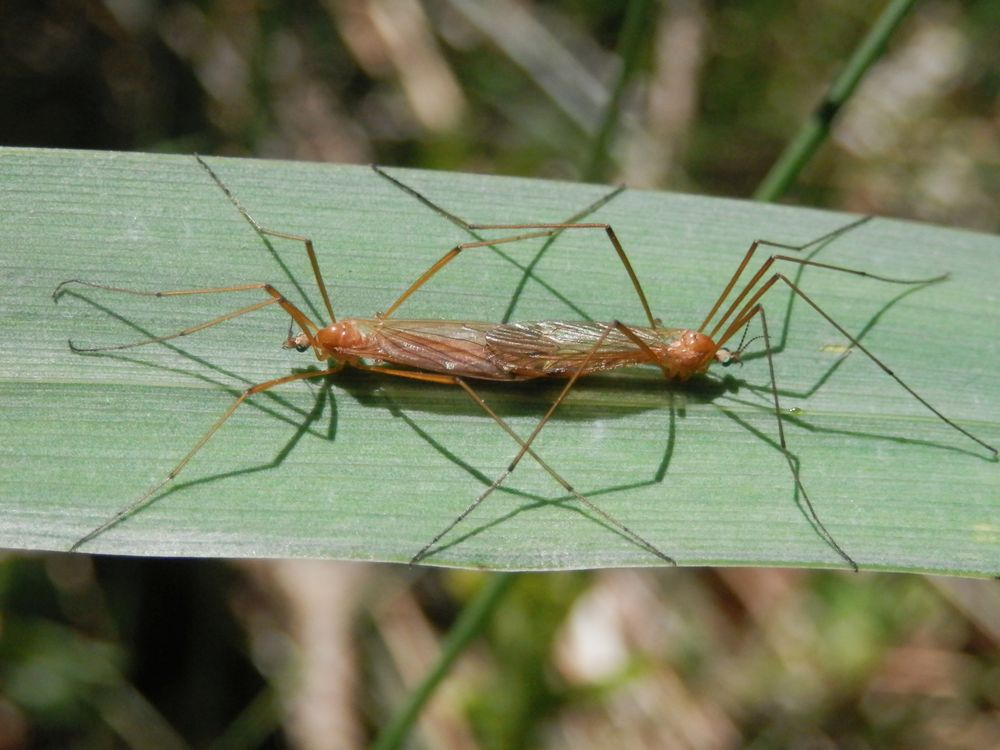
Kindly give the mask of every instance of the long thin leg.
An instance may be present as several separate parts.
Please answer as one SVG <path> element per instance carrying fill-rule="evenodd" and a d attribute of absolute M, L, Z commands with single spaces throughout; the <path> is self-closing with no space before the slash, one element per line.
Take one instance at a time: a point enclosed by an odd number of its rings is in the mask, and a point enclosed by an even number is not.
<path fill-rule="evenodd" d="M 344 367 L 342 363 L 324 370 L 297 373 L 257 384 L 245 390 L 173 468 L 164 479 L 150 488 L 140 496 L 120 509 L 109 519 L 73 543 L 69 550 L 74 551 L 139 510 L 151 501 L 154 495 L 175 478 L 189 462 L 206 444 L 249 396 L 265 391 L 279 385 L 299 380 L 321 377 L 335 373 Z"/>
<path fill-rule="evenodd" d="M 530 447 L 541 428 L 568 392 L 579 373 L 574 376 L 542 421 L 527 440 L 522 439 L 485 401 L 465 380 L 456 376 L 405 370 L 359 364 L 353 366 L 358 369 L 415 380 L 457 386 L 461 388 L 509 435 L 521 446 L 519 453 L 500 479 L 496 481 L 411 558 L 410 564 L 419 562 L 433 546 L 478 507 L 506 478 L 525 454 L 529 455 L 557 482 L 579 502 L 634 542 L 674 566 L 675 561 L 626 525 L 596 505 L 578 491 Z"/>
<path fill-rule="evenodd" d="M 733 275 L 700 326 L 698 330 L 703 332 L 706 327 L 732 290 L 748 264 L 750 260 L 760 246 L 765 246 L 796 251 L 802 251 L 809 247 L 822 244 L 871 220 L 873 216 L 867 216 L 832 231 L 820 237 L 803 244 L 797 245 L 777 242 L 765 239 L 756 239 L 751 244 Z M 754 282 L 750 282 L 747 287 L 752 286 Z"/>
<path fill-rule="evenodd" d="M 323 279 L 314 248 L 312 240 L 307 237 L 266 228 L 259 224 L 212 169 L 199 155 L 195 154 L 196 161 L 206 170 L 213 180 L 258 234 L 300 242 L 304 244 L 317 284 L 330 318 L 330 323 L 337 322 L 325 283 Z"/>
<path fill-rule="evenodd" d="M 453 223 L 471 233 L 481 230 L 548 230 L 543 232 L 520 235 L 495 240 L 464 243 L 453 248 L 421 276 L 389 309 L 384 315 L 389 315 L 440 269 L 456 257 L 462 250 L 477 247 L 484 247 L 526 239 L 553 235 L 568 229 L 599 229 L 604 230 L 626 272 L 636 292 L 651 327 L 655 327 L 657 322 L 653 315 L 645 293 L 624 248 L 610 225 L 605 223 L 583 223 L 578 220 L 594 212 L 624 190 L 624 186 L 619 187 L 564 222 L 552 223 L 486 224 L 469 223 L 435 203 L 416 190 L 372 164 L 373 170 L 416 199 Z"/>
<path fill-rule="evenodd" d="M 801 479 L 797 460 L 788 449 L 784 431 L 771 347 L 765 312 L 763 306 L 757 304 L 753 309 L 747 321 L 755 315 L 760 316 L 763 333 L 771 383 L 771 388 L 775 417 L 777 424 L 780 450 L 788 463 L 795 484 L 801 494 L 811 522 L 816 530 L 833 549 L 841 557 L 849 564 L 854 571 L 858 573 L 858 565 L 853 559 L 841 546 L 820 519 Z"/>
<path fill-rule="evenodd" d="M 727 329 L 725 334 L 715 343 L 720 347 L 752 318 L 760 300 L 767 291 L 779 281 L 783 282 L 829 323 L 851 343 L 852 347 L 861 351 L 874 363 L 894 380 L 914 398 L 947 425 L 991 452 L 996 459 L 998 453 L 997 449 L 974 435 L 948 418 L 903 381 L 899 376 L 847 331 L 796 285 L 781 273 L 776 273 L 754 294 Z"/>
<path fill-rule="evenodd" d="M 508 229 L 543 229 L 547 228 L 559 231 L 570 229 L 600 229 L 604 230 L 628 276 L 636 292 L 651 328 L 656 327 L 658 323 L 651 310 L 648 300 L 637 275 L 620 241 L 610 224 L 602 223 L 577 223 L 541 223 L 519 224 L 471 224 L 472 229 L 479 230 Z"/>
<path fill-rule="evenodd" d="M 139 296 L 162 298 L 180 296 L 218 294 L 257 290 L 264 290 L 271 298 L 217 317 L 208 321 L 169 335 L 149 338 L 127 344 L 104 347 L 86 348 L 76 347 L 70 340 L 70 347 L 74 352 L 87 353 L 126 349 L 165 341 L 175 338 L 186 336 L 273 304 L 279 304 L 291 318 L 300 326 L 312 345 L 318 359 L 322 359 L 322 354 L 312 334 L 319 329 L 313 321 L 268 283 L 247 284 L 225 287 L 178 290 L 144 291 L 98 284 L 77 279 L 62 281 L 51 294 L 56 301 L 69 284 L 76 284 L 96 289 Z"/>
<path fill-rule="evenodd" d="M 464 250 L 512 243 L 524 240 L 552 236 L 556 230 L 534 232 L 488 240 L 460 243 L 452 248 L 422 274 L 381 314 L 381 318 L 388 318 L 414 293 Z"/>
<path fill-rule="evenodd" d="M 400 296 L 384 313 L 382 317 L 388 317 L 413 294 L 445 266 L 456 258 L 464 250 L 498 245 L 551 236 L 564 230 L 579 229 L 603 229 L 609 239 L 626 271 L 635 290 L 651 327 L 655 327 L 658 321 L 654 317 L 646 296 L 636 273 L 612 227 L 608 224 L 596 223 L 533 223 L 525 224 L 468 225 L 474 229 L 490 230 L 497 229 L 531 229 L 542 230 L 499 238 L 462 243 L 455 246 L 448 251 L 415 281 Z"/>
<path fill-rule="evenodd" d="M 919 285 L 933 283 L 944 280 L 948 277 L 947 273 L 924 279 L 902 279 L 883 276 L 856 269 L 783 255 L 777 254 L 771 256 L 765 261 L 739 294 L 732 302 L 726 312 L 718 320 L 709 334 L 713 338 L 732 315 L 739 305 L 775 262 L 781 260 L 797 264 L 801 266 L 809 266 L 844 273 L 888 283 L 904 285 Z M 752 306 L 749 302 L 744 306 L 744 310 Z"/>

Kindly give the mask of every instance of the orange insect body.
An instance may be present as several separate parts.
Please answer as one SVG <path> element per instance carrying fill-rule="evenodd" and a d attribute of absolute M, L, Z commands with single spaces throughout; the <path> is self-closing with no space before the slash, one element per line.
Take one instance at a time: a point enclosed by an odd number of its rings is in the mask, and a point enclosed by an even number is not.
<path fill-rule="evenodd" d="M 719 346 L 708 336 L 695 330 L 629 326 L 630 337 L 610 323 L 564 321 L 542 321 L 501 324 L 477 321 L 370 319 L 349 318 L 318 330 L 313 336 L 317 358 L 356 364 L 363 360 L 409 367 L 417 370 L 487 380 L 510 381 L 565 377 L 643 364 L 656 365 L 672 380 L 683 381 L 706 371 L 712 362 L 730 363 L 735 355 Z M 310 347 L 309 336 L 302 332 L 286 341 L 286 346 L 304 351 Z M 604 342 L 594 350 L 603 335 Z"/>

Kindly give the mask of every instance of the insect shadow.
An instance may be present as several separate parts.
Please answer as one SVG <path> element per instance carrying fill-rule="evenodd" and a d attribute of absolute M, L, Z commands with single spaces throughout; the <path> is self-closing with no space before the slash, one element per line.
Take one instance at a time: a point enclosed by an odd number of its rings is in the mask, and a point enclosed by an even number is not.
<path fill-rule="evenodd" d="M 595 376 L 587 380 L 585 393 L 588 397 L 603 391 L 615 402 L 614 393 L 646 391 L 659 397 L 660 403 L 622 410 L 620 402 L 613 411 L 602 412 L 602 419 L 611 416 L 625 418 L 640 411 L 667 411 L 667 424 L 663 436 L 664 446 L 660 460 L 648 478 L 617 484 L 585 488 L 584 494 L 593 499 L 661 484 L 667 476 L 676 444 L 678 415 L 684 416 L 688 404 L 703 404 L 715 401 L 721 394 L 738 391 L 739 382 L 729 374 L 721 378 L 704 377 L 683 385 L 664 386 L 662 380 L 648 377 L 638 389 L 633 381 L 628 388 L 612 381 L 619 379 L 613 376 Z M 548 507 L 575 514 L 634 544 L 633 539 L 616 527 L 577 503 L 574 495 L 567 493 L 553 497 L 529 493 L 504 484 L 497 487 L 496 492 L 525 502 L 488 521 L 469 524 L 466 530 L 428 548 L 424 554 L 437 556 L 510 521 L 522 514 Z M 426 431 L 411 414 L 413 410 L 401 404 L 384 392 L 381 396 L 391 413 L 405 423 L 433 449 L 445 459 L 460 467 L 484 488 L 492 487 L 494 479 L 446 448 Z M 553 421 L 558 423 L 593 419 L 592 409 L 580 410 L 571 407 L 553 417 Z M 555 388 L 550 386 L 537 395 L 537 403 L 550 403 Z M 525 407 L 523 413 L 537 416 L 537 408 Z M 498 385 L 489 390 L 510 390 L 509 386 Z M 636 373 L 630 373 L 632 381 Z"/>

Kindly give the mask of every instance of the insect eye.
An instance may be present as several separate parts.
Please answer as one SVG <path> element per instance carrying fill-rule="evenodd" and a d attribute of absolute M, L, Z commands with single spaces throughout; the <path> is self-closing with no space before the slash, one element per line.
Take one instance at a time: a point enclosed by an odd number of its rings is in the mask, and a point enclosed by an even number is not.
<path fill-rule="evenodd" d="M 295 348 L 299 352 L 305 352 L 310 347 L 306 344 L 296 344 Z"/>

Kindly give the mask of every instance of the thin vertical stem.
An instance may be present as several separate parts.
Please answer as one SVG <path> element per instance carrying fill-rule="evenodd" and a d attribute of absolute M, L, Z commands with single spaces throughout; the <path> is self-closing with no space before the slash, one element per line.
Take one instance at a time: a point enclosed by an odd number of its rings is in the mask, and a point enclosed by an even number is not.
<path fill-rule="evenodd" d="M 609 98 L 600 127 L 593 141 L 589 163 L 583 173 L 583 182 L 599 182 L 605 178 L 609 143 L 620 119 L 621 103 L 626 89 L 638 66 L 641 52 L 645 49 L 644 40 L 648 32 L 650 12 L 653 4 L 651 0 L 631 0 L 628 4 L 617 49 L 621 64 L 621 69 L 617 80 Z"/>
<path fill-rule="evenodd" d="M 841 72 L 831 85 L 817 108 L 788 145 L 762 181 L 753 195 L 756 200 L 773 201 L 781 197 L 795 180 L 826 138 L 836 115 L 853 93 L 862 77 L 883 52 L 888 40 L 914 4 L 916 0 L 891 0 L 883 12 L 850 57 Z"/>
<path fill-rule="evenodd" d="M 446 676 L 454 662 L 472 640 L 481 633 L 496 608 L 504 598 L 517 578 L 518 574 L 498 573 L 489 575 L 485 586 L 463 610 L 446 637 L 440 656 L 431 671 L 409 695 L 404 706 L 380 733 L 372 745 L 370 750 L 395 750 L 403 745 L 422 709 L 441 681 Z"/>

